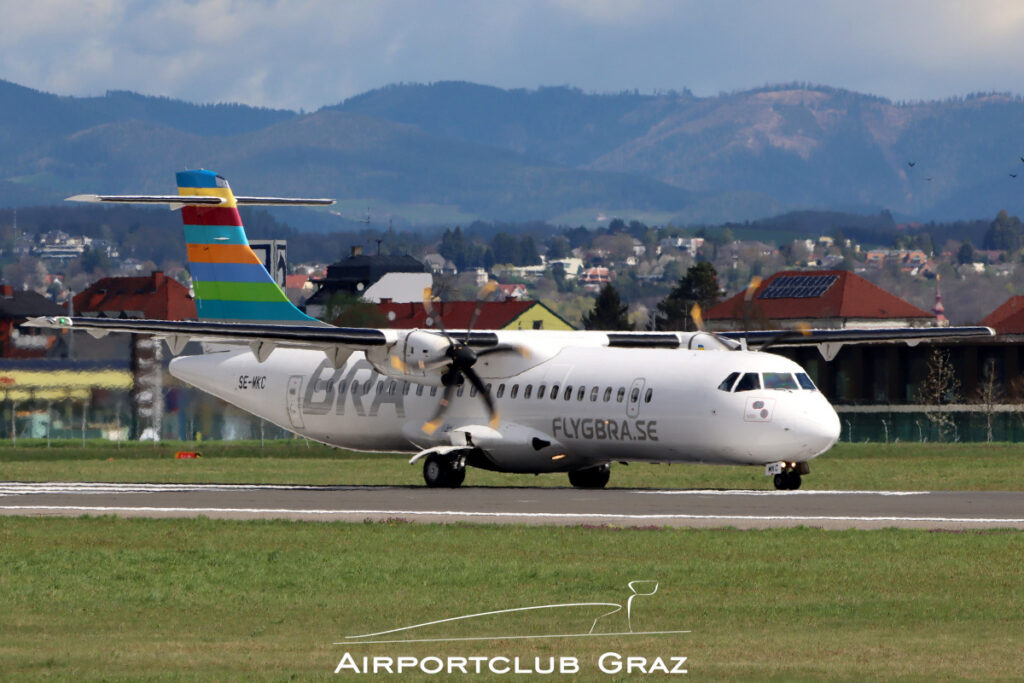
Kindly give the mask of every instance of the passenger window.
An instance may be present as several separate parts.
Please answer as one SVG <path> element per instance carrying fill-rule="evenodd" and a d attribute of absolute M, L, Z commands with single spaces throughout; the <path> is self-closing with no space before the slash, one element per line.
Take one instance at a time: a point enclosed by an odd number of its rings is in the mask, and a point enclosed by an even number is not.
<path fill-rule="evenodd" d="M 409 395 L 411 388 L 411 384 L 407 382 L 403 382 L 403 388 L 402 395 L 405 396 Z"/>
<path fill-rule="evenodd" d="M 529 384 L 525 386 L 524 393 L 524 399 L 530 399 L 532 391 L 532 385 Z"/>
<path fill-rule="evenodd" d="M 794 390 L 798 388 L 796 382 L 791 373 L 777 373 L 767 372 L 763 374 L 764 389 L 789 390 Z"/>
<path fill-rule="evenodd" d="M 518 384 L 514 384 L 512 387 L 510 394 L 510 398 L 515 399 L 517 398 L 519 386 Z"/>
<path fill-rule="evenodd" d="M 739 380 L 734 389 L 735 392 L 758 390 L 761 388 L 760 378 L 757 373 L 745 373 Z"/>
<path fill-rule="evenodd" d="M 477 394 L 477 390 L 475 385 L 471 385 L 470 390 L 470 397 L 475 397 Z"/>
<path fill-rule="evenodd" d="M 464 392 L 465 386 L 465 384 L 459 384 L 458 387 L 456 394 L 457 397 L 462 397 Z"/>
<path fill-rule="evenodd" d="M 344 395 L 347 387 L 347 382 L 343 379 L 338 386 L 337 393 L 340 395 Z"/>
<path fill-rule="evenodd" d="M 810 378 L 806 373 L 797 373 L 796 377 L 802 389 L 809 390 L 815 390 L 816 388 L 813 382 Z"/>
<path fill-rule="evenodd" d="M 623 402 L 625 395 L 626 391 L 624 387 L 619 387 L 616 398 L 616 402 L 619 403 Z"/>
<path fill-rule="evenodd" d="M 437 393 L 437 389 L 439 389 L 435 386 L 431 386 L 430 391 L 430 395 L 431 397 L 435 397 Z"/>
<path fill-rule="evenodd" d="M 652 399 L 653 394 L 653 390 L 652 388 L 648 388 L 645 395 L 644 402 L 646 403 L 650 403 Z"/>
<path fill-rule="evenodd" d="M 586 390 L 584 386 L 580 386 L 577 392 L 577 401 L 583 401 L 584 398 L 586 394 Z"/>
<path fill-rule="evenodd" d="M 570 385 L 566 385 L 563 395 L 563 400 L 567 401 L 571 399 L 573 391 L 573 387 Z"/>
<path fill-rule="evenodd" d="M 639 399 L 640 391 L 638 387 L 632 389 L 630 396 L 630 403 L 636 403 Z"/>
<path fill-rule="evenodd" d="M 419 397 L 421 397 L 423 394 L 425 386 L 421 384 L 417 384 L 415 395 Z"/>
<path fill-rule="evenodd" d="M 383 388 L 384 382 L 379 380 L 376 386 L 376 394 L 379 395 L 383 392 Z"/>
<path fill-rule="evenodd" d="M 397 387 L 397 381 L 393 380 L 389 383 L 388 388 L 388 395 L 394 395 Z"/>
<path fill-rule="evenodd" d="M 598 398 L 599 392 L 599 386 L 594 386 L 591 391 L 590 400 L 592 402 L 596 402 Z"/>
<path fill-rule="evenodd" d="M 354 379 L 351 386 L 351 390 L 353 395 L 357 395 L 358 393 L 359 385 L 359 381 Z"/>
<path fill-rule="evenodd" d="M 604 403 L 605 402 L 609 402 L 611 398 L 612 392 L 612 388 L 610 387 L 606 387 L 603 398 Z"/>
<path fill-rule="evenodd" d="M 719 390 L 727 392 L 731 391 L 732 387 L 736 380 L 740 376 L 740 372 L 732 372 L 722 381 L 718 387 Z"/>
<path fill-rule="evenodd" d="M 558 398 L 559 385 L 556 384 L 551 387 L 551 392 L 550 396 L 552 400 L 554 400 Z"/>
<path fill-rule="evenodd" d="M 537 394 L 537 398 L 539 399 L 543 399 L 545 395 L 546 389 L 546 385 L 542 384 L 538 386 Z"/>
<path fill-rule="evenodd" d="M 491 394 L 492 390 L 492 384 L 488 382 L 485 386 L 485 390 L 487 394 Z"/>
<path fill-rule="evenodd" d="M 502 398 L 504 394 L 505 390 L 505 384 L 503 383 L 499 385 L 496 396 L 498 398 Z"/>

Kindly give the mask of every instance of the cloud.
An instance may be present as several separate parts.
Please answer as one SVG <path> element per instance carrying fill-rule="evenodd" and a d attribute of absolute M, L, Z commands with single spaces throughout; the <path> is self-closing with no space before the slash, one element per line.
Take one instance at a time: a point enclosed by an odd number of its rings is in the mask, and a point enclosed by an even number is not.
<path fill-rule="evenodd" d="M 1024 5 L 1013 0 L 962 2 L 954 0 L 846 0 L 824 3 L 817 0 L 523 0 L 516 2 L 385 0 L 166 0 L 156 3 L 139 0 L 55 0 L 33 3 L 0 0 L 0 78 L 60 94 L 89 95 L 120 88 L 205 102 L 236 101 L 265 106 L 313 109 L 388 83 L 468 80 L 507 88 L 568 84 L 592 91 L 648 90 L 689 87 L 700 95 L 800 79 L 899 99 L 930 99 L 982 90 L 1024 92 Z"/>

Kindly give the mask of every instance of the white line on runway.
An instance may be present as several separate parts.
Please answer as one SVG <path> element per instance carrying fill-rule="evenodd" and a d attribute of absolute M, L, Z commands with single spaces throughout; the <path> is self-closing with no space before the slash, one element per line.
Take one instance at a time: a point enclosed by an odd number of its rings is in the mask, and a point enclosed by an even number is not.
<path fill-rule="evenodd" d="M 365 489 L 369 487 L 351 486 L 272 485 L 236 484 L 190 484 L 75 482 L 0 482 L 0 495 L 52 494 L 56 493 L 67 494 L 141 493 L 158 492 L 207 492 L 230 491 L 268 490 L 324 491 Z"/>
<path fill-rule="evenodd" d="M 636 493 L 652 495 L 710 495 L 733 496 L 785 496 L 844 495 L 910 496 L 927 495 L 931 491 L 881 491 L 859 490 L 784 490 L 780 491 L 772 490 L 730 490 L 710 489 L 708 490 L 641 490 Z"/>
<path fill-rule="evenodd" d="M 77 506 L 34 505 L 0 505 L 0 510 L 23 511 L 88 512 L 111 513 L 121 512 L 186 513 L 276 514 L 330 516 L 347 515 L 434 516 L 490 518 L 552 519 L 665 520 L 774 521 L 807 522 L 849 521 L 854 522 L 901 522 L 1015 524 L 1024 524 L 1024 518 L 923 517 L 900 516 L 728 515 L 665 514 L 584 513 L 556 513 L 482 512 L 435 510 L 307 509 L 271 508 L 161 507 Z"/>

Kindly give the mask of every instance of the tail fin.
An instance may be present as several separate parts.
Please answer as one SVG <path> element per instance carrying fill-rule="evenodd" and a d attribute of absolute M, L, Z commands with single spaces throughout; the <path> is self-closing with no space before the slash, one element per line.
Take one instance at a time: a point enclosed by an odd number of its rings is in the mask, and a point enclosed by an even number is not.
<path fill-rule="evenodd" d="M 179 195 L 191 197 L 206 196 L 221 198 L 220 204 L 210 205 L 184 203 L 182 212 L 189 264 L 194 287 L 198 318 L 202 320 L 222 320 L 287 324 L 326 325 L 320 321 L 306 315 L 292 304 L 249 246 L 237 207 L 238 203 L 226 180 L 212 171 L 192 170 L 176 173 Z"/>

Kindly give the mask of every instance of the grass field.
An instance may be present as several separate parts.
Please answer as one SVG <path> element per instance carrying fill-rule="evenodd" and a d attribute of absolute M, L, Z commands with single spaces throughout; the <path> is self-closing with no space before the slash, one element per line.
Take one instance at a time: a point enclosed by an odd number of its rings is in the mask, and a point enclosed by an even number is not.
<path fill-rule="evenodd" d="M 210 442 L 199 444 L 164 443 L 157 445 L 124 444 L 120 447 L 105 441 L 88 442 L 85 448 L 77 441 L 55 442 L 48 449 L 44 442 L 19 443 L 18 447 L 0 446 L 0 481 L 64 481 L 242 483 L 393 485 L 422 485 L 421 467 L 407 465 L 408 454 L 366 454 L 331 448 L 298 440 L 267 442 L 263 448 L 258 442 Z M 804 478 L 804 489 L 877 490 L 1022 490 L 1024 486 L 1024 447 L 1016 444 L 955 444 L 919 443 L 881 444 L 840 444 L 811 463 L 811 474 Z M 649 488 L 772 488 L 760 467 L 632 464 L 628 466 L 614 465 L 610 487 Z M 470 469 L 465 486 L 568 486 L 564 473 L 537 476 L 502 474 Z M 200 449 L 204 457 L 194 460 L 174 460 L 175 451 Z"/>
<path fill-rule="evenodd" d="M 702 679 L 1004 679 L 1021 677 L 1024 651 L 1024 534 L 1017 532 L 936 533 L 898 530 L 833 532 L 805 528 L 767 531 L 516 527 L 175 520 L 0 518 L 0 676 L 11 679 L 275 679 L 328 677 L 346 650 L 354 656 L 437 656 L 578 657 L 581 680 L 616 680 L 599 672 L 595 662 L 604 651 L 649 658 L 685 655 L 690 676 Z M 332 645 L 343 637 L 459 615 L 520 606 L 593 601 L 623 603 L 634 579 L 657 579 L 659 591 L 632 604 L 633 631 L 692 630 L 682 635 L 381 645 Z M 550 611 L 429 629 L 418 637 L 455 637 L 586 632 L 595 615 Z M 604 633 L 629 630 L 621 612 L 598 623 Z"/>

